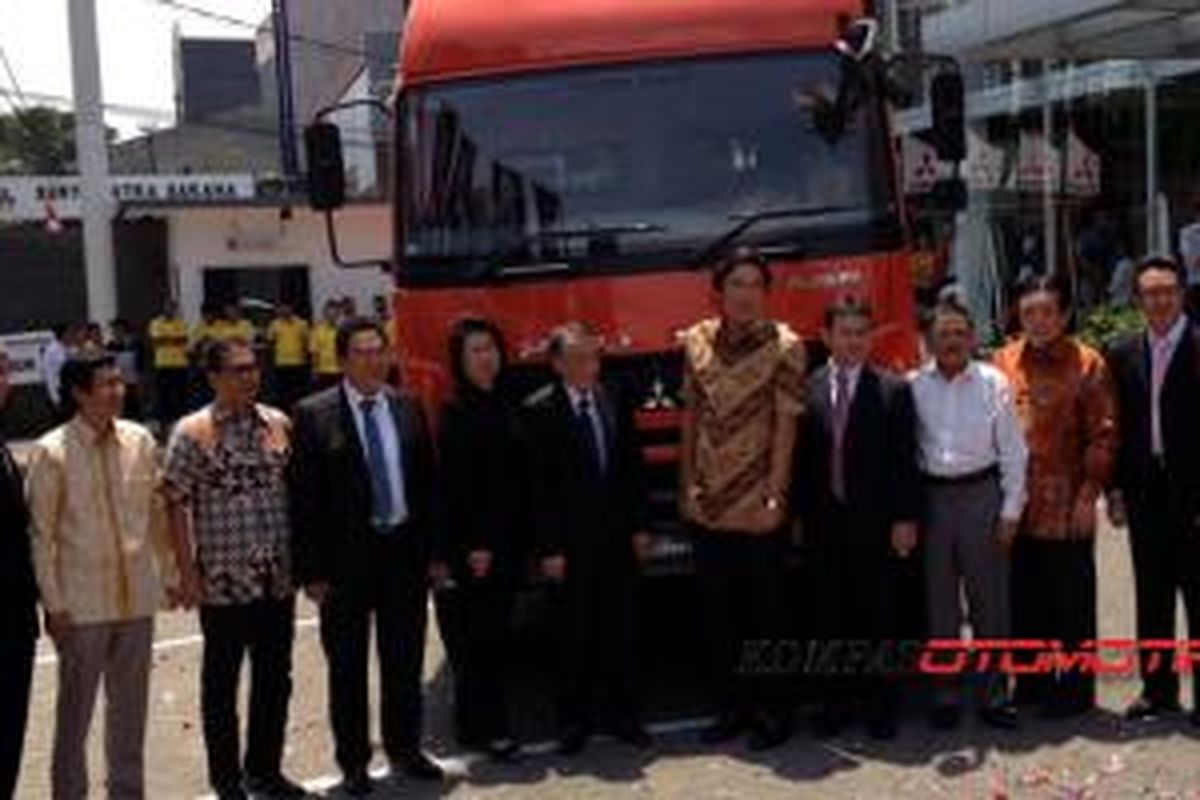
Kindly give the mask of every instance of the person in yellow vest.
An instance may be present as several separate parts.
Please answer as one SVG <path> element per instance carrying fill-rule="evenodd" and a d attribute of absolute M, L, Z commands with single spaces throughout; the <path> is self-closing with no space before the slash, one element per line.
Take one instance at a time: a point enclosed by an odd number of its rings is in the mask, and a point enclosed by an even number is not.
<path fill-rule="evenodd" d="M 218 325 L 219 313 L 214 305 L 206 303 L 201 307 L 201 321 L 192 328 L 189 346 L 189 359 L 190 363 L 187 398 L 185 413 L 204 405 L 210 398 L 210 389 L 207 384 L 203 371 L 199 366 L 202 360 L 201 356 L 205 351 L 209 343 L 218 340 Z"/>
<path fill-rule="evenodd" d="M 257 335 L 253 324 L 243 317 L 240 306 L 236 303 L 229 303 L 224 308 L 223 314 L 213 322 L 211 333 L 214 341 L 224 341 L 241 340 L 252 344 L 256 341 Z"/>
<path fill-rule="evenodd" d="M 275 400 L 279 407 L 288 412 L 307 392 L 310 385 L 310 372 L 308 367 L 310 326 L 306 320 L 296 314 L 291 305 L 281 304 L 278 308 L 276 318 L 268 325 L 267 335 L 272 361 Z"/>
<path fill-rule="evenodd" d="M 335 384 L 340 380 L 341 372 L 337 352 L 336 342 L 341 310 L 340 304 L 332 300 L 326 303 L 323 310 L 323 319 L 312 328 L 310 339 L 310 350 L 313 379 L 317 389 L 324 389 Z"/>
<path fill-rule="evenodd" d="M 162 312 L 150 322 L 147 333 L 151 345 L 155 395 L 155 416 L 165 429 L 186 412 L 188 388 L 189 348 L 189 337 L 187 325 L 180 316 L 177 302 L 169 299 L 164 305 Z"/>

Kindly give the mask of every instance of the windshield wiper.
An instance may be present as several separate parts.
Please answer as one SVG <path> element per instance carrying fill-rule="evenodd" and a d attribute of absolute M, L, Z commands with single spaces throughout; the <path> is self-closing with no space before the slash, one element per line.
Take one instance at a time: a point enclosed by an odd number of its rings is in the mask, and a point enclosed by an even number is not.
<path fill-rule="evenodd" d="M 576 239 L 610 236 L 631 235 L 640 235 L 665 232 L 668 228 L 664 225 L 642 222 L 605 226 L 590 226 L 574 228 L 552 228 L 525 234 L 512 246 L 492 257 L 487 263 L 486 272 L 489 274 L 529 246 L 544 241 L 566 241 Z"/>
<path fill-rule="evenodd" d="M 698 250 L 693 260 L 695 264 L 700 266 L 708 264 L 715 256 L 725 250 L 736 241 L 746 232 L 761 222 L 788 219 L 801 219 L 819 217 L 835 213 L 862 210 L 858 207 L 842 206 L 834 206 L 818 207 L 806 206 L 788 208 L 768 209 L 746 214 L 732 215 L 729 219 L 737 221 L 735 225 L 707 245 Z"/>

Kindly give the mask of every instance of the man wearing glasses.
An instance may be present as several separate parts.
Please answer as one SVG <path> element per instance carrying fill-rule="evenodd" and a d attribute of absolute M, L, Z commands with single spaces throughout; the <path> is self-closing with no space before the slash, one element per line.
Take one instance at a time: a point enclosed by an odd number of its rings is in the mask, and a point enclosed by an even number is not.
<path fill-rule="evenodd" d="M 210 782 L 219 799 L 246 798 L 250 793 L 281 797 L 305 797 L 305 791 L 281 775 L 281 766 L 290 694 L 295 595 L 291 565 L 291 541 L 286 470 L 290 449 L 290 424 L 284 413 L 255 402 L 262 382 L 251 342 L 237 338 L 209 343 L 204 354 L 204 368 L 215 398 L 210 405 L 180 421 L 168 447 L 165 481 L 176 551 L 186 554 L 183 579 L 185 603 L 199 606 L 204 645 L 202 672 L 202 713 Z M 237 692 L 240 670 L 247 653 L 252 664 L 248 740 L 243 759 L 239 742 Z"/>

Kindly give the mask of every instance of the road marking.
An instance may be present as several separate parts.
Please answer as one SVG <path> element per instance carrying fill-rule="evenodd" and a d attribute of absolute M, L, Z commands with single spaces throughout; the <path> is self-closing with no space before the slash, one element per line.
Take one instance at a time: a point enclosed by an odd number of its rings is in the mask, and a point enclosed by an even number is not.
<path fill-rule="evenodd" d="M 203 635 L 196 634 L 187 636 L 156 641 L 152 646 L 153 652 L 162 652 L 193 647 L 203 643 Z M 38 667 L 56 664 L 58 660 L 57 652 L 49 652 L 37 657 L 35 662 Z M 297 630 L 316 627 L 320 622 L 316 617 L 297 620 L 296 625 Z"/>
<path fill-rule="evenodd" d="M 663 722 L 647 726 L 648 731 L 655 736 L 665 736 L 696 731 L 703 728 L 712 722 L 713 718 L 703 717 Z M 460 778 L 466 777 L 471 767 L 479 762 L 487 760 L 487 756 L 476 753 L 449 755 L 435 759 L 446 771 L 448 776 Z M 324 775 L 303 783 L 308 792 L 316 793 L 327 792 L 337 787 L 341 782 L 341 775 Z M 542 756 L 551 755 L 556 752 L 558 745 L 553 739 L 523 745 L 523 752 L 528 756 Z M 378 781 L 387 779 L 391 771 L 384 766 L 371 771 L 371 777 Z M 215 794 L 199 795 L 198 800 L 216 800 Z M 595 741 L 610 741 L 612 737 L 598 736 Z"/>

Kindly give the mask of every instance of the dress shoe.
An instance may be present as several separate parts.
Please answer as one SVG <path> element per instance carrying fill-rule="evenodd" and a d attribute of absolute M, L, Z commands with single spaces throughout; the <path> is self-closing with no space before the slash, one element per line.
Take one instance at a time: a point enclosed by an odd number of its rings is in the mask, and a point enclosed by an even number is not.
<path fill-rule="evenodd" d="M 1166 702 L 1158 702 L 1143 696 L 1134 701 L 1125 711 L 1125 720 L 1133 722 L 1151 721 L 1167 715 L 1178 713 L 1182 710 L 1177 700 Z"/>
<path fill-rule="evenodd" d="M 1200 700 L 1195 708 L 1191 713 L 1189 717 L 1190 726 L 1200 729 Z"/>
<path fill-rule="evenodd" d="M 777 719 L 762 719 L 755 722 L 752 727 L 747 742 L 747 747 L 754 752 L 762 752 L 776 748 L 787 742 L 791 738 L 792 728 L 787 722 Z"/>
<path fill-rule="evenodd" d="M 1054 701 L 1042 707 L 1038 713 L 1039 718 L 1047 720 L 1066 720 L 1081 717 L 1093 710 L 1095 704 L 1090 700 L 1077 700 L 1075 701 Z"/>
<path fill-rule="evenodd" d="M 841 711 L 825 705 L 816 715 L 813 722 L 815 735 L 820 739 L 832 739 L 840 735 L 845 724 L 845 716 Z"/>
<path fill-rule="evenodd" d="M 560 735 L 558 743 L 558 754 L 569 757 L 580 754 L 586 747 L 589 739 L 589 734 L 581 728 L 571 728 L 566 730 Z"/>
<path fill-rule="evenodd" d="M 937 731 L 949 731 L 957 729 L 961 722 L 962 712 L 960 706 L 953 704 L 942 704 L 934 707 L 930 713 L 930 726 Z"/>
<path fill-rule="evenodd" d="M 877 741 L 890 741 L 896 738 L 898 730 L 897 725 L 894 719 L 891 715 L 881 715 L 872 719 L 868 725 L 868 733 L 871 738 Z"/>
<path fill-rule="evenodd" d="M 516 763 L 524 757 L 524 751 L 520 743 L 513 739 L 505 737 L 490 741 L 481 750 L 493 760 L 500 763 Z"/>
<path fill-rule="evenodd" d="M 345 775 L 341 787 L 343 793 L 352 797 L 363 797 L 371 795 L 373 791 L 373 782 L 365 769 L 363 770 L 350 772 Z"/>
<path fill-rule="evenodd" d="M 982 722 L 990 727 L 1005 730 L 1015 730 L 1018 726 L 1018 716 L 1016 707 L 1011 702 L 982 707 L 979 711 L 979 717 Z"/>
<path fill-rule="evenodd" d="M 398 773 L 415 780 L 428 781 L 439 781 L 444 779 L 445 775 L 443 768 L 435 761 L 423 752 L 417 751 L 392 761 L 392 771 L 394 775 Z"/>
<path fill-rule="evenodd" d="M 723 744 L 738 738 L 748 727 L 747 721 L 744 715 L 733 713 L 725 713 L 701 731 L 700 740 L 704 745 L 712 745 Z"/>
<path fill-rule="evenodd" d="M 636 723 L 631 723 L 616 727 L 612 732 L 613 737 L 627 745 L 642 750 L 649 748 L 652 743 L 652 738 L 644 726 Z"/>
<path fill-rule="evenodd" d="M 256 776 L 247 778 L 245 782 L 245 789 L 248 794 L 255 795 L 263 795 L 273 799 L 290 800 L 297 798 L 305 798 L 310 795 L 305 788 L 291 781 L 281 774 L 268 777 Z"/>

